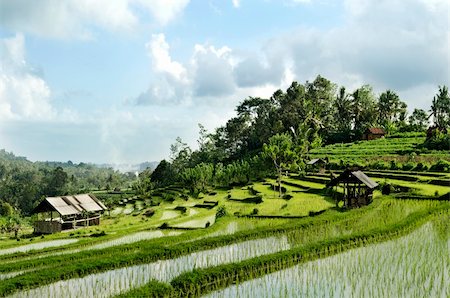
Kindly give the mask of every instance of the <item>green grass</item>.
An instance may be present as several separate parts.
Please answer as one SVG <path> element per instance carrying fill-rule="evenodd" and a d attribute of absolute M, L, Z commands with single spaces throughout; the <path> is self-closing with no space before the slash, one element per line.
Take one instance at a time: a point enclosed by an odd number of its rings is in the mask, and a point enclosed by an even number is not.
<path fill-rule="evenodd" d="M 377 190 L 373 204 L 369 206 L 344 212 L 333 208 L 334 202 L 325 194 L 324 184 L 296 179 L 297 177 L 283 177 L 283 181 L 290 183 L 283 185 L 292 197 L 289 201 L 278 197 L 278 192 L 271 187 L 260 182 L 244 187 L 236 187 L 229 190 L 218 189 L 215 195 L 204 195 L 200 200 L 190 197 L 186 200 L 177 197 L 172 203 L 162 201 L 160 205 L 151 207 L 156 211 L 154 215 L 148 218 L 142 215 L 149 207 L 144 205 L 144 201 L 140 200 L 127 203 L 135 209 L 131 215 L 104 216 L 100 226 L 88 227 L 69 232 L 33 238 L 32 243 L 61 239 L 79 239 L 78 243 L 23 253 L 0 256 L 0 274 L 32 269 L 36 270 L 2 280 L 0 284 L 0 296 L 25 288 L 32 288 L 64 279 L 74 278 L 118 268 L 174 258 L 194 252 L 223 246 L 251 239 L 257 239 L 273 236 L 285 235 L 292 246 L 292 251 L 278 255 L 263 257 L 265 264 L 281 269 L 285 266 L 277 262 L 286 256 L 287 260 L 299 253 L 310 253 L 311 257 L 318 258 L 312 248 L 327 252 L 330 248 L 359 239 L 378 242 L 401 234 L 437 210 L 450 210 L 450 203 L 431 200 L 398 200 L 392 197 L 381 196 Z M 180 235 L 147 240 L 90 251 L 89 247 L 139 232 L 155 229 L 163 223 L 173 227 L 190 228 L 197 227 L 203 229 L 186 231 Z M 410 175 L 418 178 L 418 182 L 405 181 L 393 179 L 373 178 L 381 182 L 387 182 L 413 188 L 416 194 L 433 196 L 437 190 L 440 195 L 448 191 L 448 187 L 427 184 L 424 182 L 437 177 L 415 174 Z M 256 207 L 259 215 L 307 216 L 312 211 L 328 210 L 321 215 L 296 219 L 269 219 L 234 217 L 235 212 L 245 215 L 252 213 Z M 217 208 L 207 209 L 191 207 L 206 200 L 217 201 L 219 206 L 224 206 L 228 215 L 212 223 Z M 253 196 L 248 187 L 258 191 L 264 200 L 261 204 L 244 203 L 227 199 L 228 194 L 235 198 L 241 199 Z M 0 249 L 30 243 L 29 239 L 23 239 L 19 242 L 3 238 L 0 242 Z M 246 268 L 251 265 L 258 274 L 263 273 L 253 260 L 237 264 L 235 268 Z M 227 283 L 240 274 L 234 269 L 218 266 L 231 274 Z M 222 273 L 205 269 L 201 275 L 222 277 Z M 176 217 L 163 220 L 162 215 L 167 211 L 177 213 Z M 148 292 L 153 286 L 165 289 L 171 286 L 158 284 L 149 285 Z M 186 213 L 173 210 L 177 206 L 186 206 Z M 104 237 L 90 237 L 93 233 L 106 232 Z M 69 250 L 77 250 L 77 252 L 61 255 L 57 254 Z M 275 184 L 275 179 L 266 179 L 267 184 Z M 211 226 L 205 229 L 203 223 L 210 221 Z M 183 287 L 190 285 L 183 280 Z"/>

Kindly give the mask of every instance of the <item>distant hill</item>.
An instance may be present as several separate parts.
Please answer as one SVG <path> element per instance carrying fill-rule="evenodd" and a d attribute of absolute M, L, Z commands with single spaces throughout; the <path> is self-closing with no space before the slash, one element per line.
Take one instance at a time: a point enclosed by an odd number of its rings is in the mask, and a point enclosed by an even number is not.
<path fill-rule="evenodd" d="M 103 164 L 97 165 L 98 167 L 103 168 L 112 168 L 119 171 L 123 173 L 132 172 L 141 172 L 149 168 L 153 171 L 155 169 L 159 162 L 156 161 L 148 162 L 149 161 L 137 164 L 128 164 L 124 163 L 120 164 Z"/>

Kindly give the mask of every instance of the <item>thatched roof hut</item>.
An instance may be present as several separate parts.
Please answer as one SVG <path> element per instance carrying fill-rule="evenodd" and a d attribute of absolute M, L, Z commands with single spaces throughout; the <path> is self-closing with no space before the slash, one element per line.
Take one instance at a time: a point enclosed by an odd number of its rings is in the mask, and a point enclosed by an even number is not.
<path fill-rule="evenodd" d="M 380 128 L 372 127 L 371 128 L 367 128 L 363 135 L 363 140 L 372 140 L 384 137 L 386 133 L 385 133 L 384 129 Z"/>
<path fill-rule="evenodd" d="M 372 203 L 372 197 L 374 189 L 379 185 L 371 179 L 365 174 L 361 171 L 348 169 L 341 174 L 337 177 L 333 179 L 328 183 L 327 187 L 336 187 L 340 186 L 343 188 L 343 192 L 342 196 L 336 196 L 336 205 L 338 205 L 340 201 L 344 201 L 344 206 L 350 208 L 354 207 L 358 207 Z"/>
<path fill-rule="evenodd" d="M 35 223 L 35 232 L 40 233 L 52 233 L 71 228 L 77 225 L 98 225 L 100 222 L 100 215 L 108 208 L 92 194 L 80 194 L 71 196 L 49 197 L 46 198 L 32 211 L 38 215 L 38 219 Z"/>

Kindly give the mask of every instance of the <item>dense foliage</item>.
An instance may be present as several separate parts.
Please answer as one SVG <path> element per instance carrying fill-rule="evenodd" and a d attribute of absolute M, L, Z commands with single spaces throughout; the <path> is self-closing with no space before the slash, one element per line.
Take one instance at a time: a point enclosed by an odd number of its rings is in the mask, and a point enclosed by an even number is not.
<path fill-rule="evenodd" d="M 340 87 L 324 77 L 318 76 L 314 81 L 303 84 L 294 81 L 286 91 L 278 90 L 269 98 L 250 97 L 242 101 L 236 108 L 236 116 L 228 120 L 226 124 L 209 134 L 201 124 L 197 150 L 192 150 L 179 137 L 171 147 L 170 161 L 162 161 L 155 172 L 142 175 L 138 187 L 147 190 L 157 186 L 181 183 L 193 193 L 205 192 L 208 186 L 243 184 L 268 174 L 276 174 L 280 177 L 282 171 L 292 169 L 300 173 L 304 170 L 305 160 L 311 157 L 310 151 L 325 144 L 344 143 L 360 140 L 366 130 L 371 127 L 382 127 L 388 136 L 394 137 L 398 134 L 424 134 L 432 116 L 435 129 L 423 146 L 427 150 L 448 150 L 450 137 L 447 132 L 450 117 L 448 89 L 444 86 L 439 88 L 439 92 L 433 99 L 430 114 L 421 109 L 414 109 L 411 115 L 407 116 L 407 106 L 393 90 L 387 90 L 377 96 L 369 85 L 364 85 L 349 93 L 345 87 Z M 345 160 L 339 167 L 346 167 Z M 410 150 L 404 154 L 416 153 Z"/>
<path fill-rule="evenodd" d="M 32 210 L 40 201 L 44 197 L 87 192 L 100 189 L 111 189 L 127 186 L 127 182 L 131 181 L 133 176 L 122 174 L 110 168 L 99 168 L 94 165 L 82 163 L 76 165 L 70 161 L 66 163 L 56 162 L 30 162 L 26 158 L 17 156 L 0 149 L 0 200 L 2 204 L 2 210 L 5 210 L 4 202 L 13 207 L 16 213 L 29 214 Z"/>

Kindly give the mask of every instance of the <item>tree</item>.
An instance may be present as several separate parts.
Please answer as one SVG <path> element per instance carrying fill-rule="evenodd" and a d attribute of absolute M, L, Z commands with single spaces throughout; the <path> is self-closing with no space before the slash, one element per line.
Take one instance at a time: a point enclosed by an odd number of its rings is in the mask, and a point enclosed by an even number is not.
<path fill-rule="evenodd" d="M 175 143 L 170 146 L 170 161 L 172 165 L 173 171 L 176 173 L 181 173 L 181 172 L 184 168 L 188 167 L 192 153 L 192 151 L 186 142 L 185 144 L 180 137 L 177 137 Z"/>
<path fill-rule="evenodd" d="M 269 139 L 269 143 L 263 145 L 263 149 L 264 155 L 272 160 L 278 176 L 278 181 L 279 196 L 281 197 L 282 193 L 281 186 L 281 179 L 283 170 L 287 169 L 296 159 L 296 155 L 294 145 L 291 136 L 285 133 L 281 134 L 277 134 Z"/>
<path fill-rule="evenodd" d="M 378 124 L 384 127 L 387 132 L 393 132 L 398 129 L 406 126 L 405 120 L 406 118 L 407 107 L 406 103 L 402 102 L 397 94 L 391 90 L 387 90 L 380 95 L 378 101 L 377 105 L 378 117 Z"/>
<path fill-rule="evenodd" d="M 175 178 L 175 173 L 170 163 L 163 159 L 158 165 L 155 170 L 151 173 L 150 177 L 150 181 L 155 183 L 161 186 L 169 185 L 173 183 Z"/>
<path fill-rule="evenodd" d="M 418 109 L 416 108 L 410 116 L 408 120 L 409 124 L 409 129 L 412 131 L 425 131 L 428 126 L 428 116 L 426 112 L 422 109 Z"/>
<path fill-rule="evenodd" d="M 62 167 L 58 166 L 50 174 L 47 186 L 47 194 L 50 196 L 56 196 L 64 194 L 65 190 L 66 183 L 68 182 L 68 176 L 67 174 Z"/>
<path fill-rule="evenodd" d="M 0 205 L 0 216 L 7 216 L 5 217 L 12 216 L 14 212 L 14 211 L 13 207 L 7 202 L 1 202 Z"/>
<path fill-rule="evenodd" d="M 376 119 L 376 107 L 375 98 L 373 94 L 372 88 L 368 85 L 364 85 L 352 93 L 352 107 L 353 121 L 355 134 L 358 138 L 363 134 L 364 130 L 374 124 Z"/>
<path fill-rule="evenodd" d="M 430 117 L 432 116 L 433 118 L 434 125 L 438 128 L 442 130 L 447 128 L 450 124 L 450 99 L 447 86 L 439 86 L 439 91 L 433 99 L 432 104 L 430 111 L 431 112 Z"/>
<path fill-rule="evenodd" d="M 338 132 L 349 132 L 351 129 L 352 119 L 351 104 L 351 100 L 349 96 L 346 92 L 345 87 L 341 87 L 335 101 L 335 119 Z"/>

